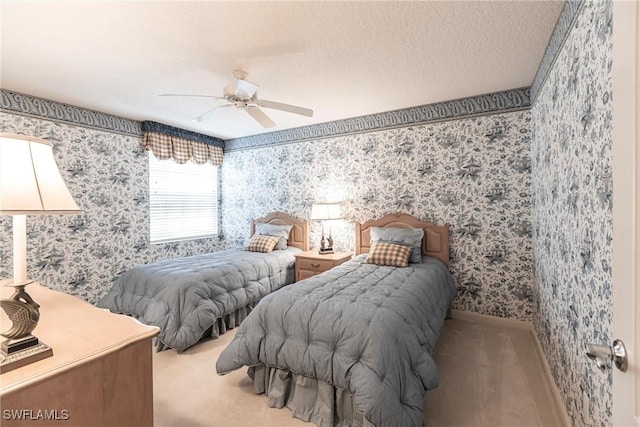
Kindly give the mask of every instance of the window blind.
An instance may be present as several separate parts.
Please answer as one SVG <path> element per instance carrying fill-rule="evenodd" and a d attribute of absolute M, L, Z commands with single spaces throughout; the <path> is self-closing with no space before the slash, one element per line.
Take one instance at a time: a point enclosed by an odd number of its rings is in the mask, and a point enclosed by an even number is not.
<path fill-rule="evenodd" d="M 210 163 L 198 164 L 191 162 L 180 164 L 171 159 L 165 160 L 159 160 L 150 152 L 149 159 L 150 219 L 150 242 L 162 242 L 214 236 L 218 235 L 218 167 Z"/>

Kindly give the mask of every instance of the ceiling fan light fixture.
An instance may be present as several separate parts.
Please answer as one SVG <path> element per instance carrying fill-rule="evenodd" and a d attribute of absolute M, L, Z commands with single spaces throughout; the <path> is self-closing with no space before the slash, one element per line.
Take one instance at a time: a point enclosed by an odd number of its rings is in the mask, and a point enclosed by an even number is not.
<path fill-rule="evenodd" d="M 241 98 L 247 99 L 251 99 L 254 95 L 259 87 L 259 86 L 255 84 L 245 80 L 238 79 L 236 82 L 235 91 L 235 95 Z"/>

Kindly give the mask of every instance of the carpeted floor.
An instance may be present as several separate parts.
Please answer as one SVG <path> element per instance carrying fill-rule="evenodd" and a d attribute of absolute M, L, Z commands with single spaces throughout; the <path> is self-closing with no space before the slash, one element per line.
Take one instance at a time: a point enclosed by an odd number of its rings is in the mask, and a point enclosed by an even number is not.
<path fill-rule="evenodd" d="M 434 356 L 440 370 L 440 386 L 426 393 L 424 407 L 424 426 L 489 426 L 493 427 L 504 426 L 560 426 L 562 419 L 552 397 L 550 385 L 546 381 L 534 342 L 528 330 L 522 328 L 450 318 L 446 323 Z M 222 377 L 215 373 L 215 359 L 232 338 L 235 331 L 231 331 L 216 340 L 204 341 L 181 354 L 171 350 L 154 354 L 154 406 L 155 426 L 169 427 L 216 426 L 312 426 L 312 424 L 293 418 L 289 410 L 268 408 L 266 396 L 253 394 L 251 381 L 242 369 Z"/>
<path fill-rule="evenodd" d="M 478 426 L 563 426 L 560 410 L 553 399 L 550 385 L 547 381 L 530 330 L 522 328 L 498 325 L 482 324 L 466 320 L 452 319 L 447 321 L 434 355 L 440 374 L 439 387 L 427 392 L 423 409 L 425 426 Z"/>

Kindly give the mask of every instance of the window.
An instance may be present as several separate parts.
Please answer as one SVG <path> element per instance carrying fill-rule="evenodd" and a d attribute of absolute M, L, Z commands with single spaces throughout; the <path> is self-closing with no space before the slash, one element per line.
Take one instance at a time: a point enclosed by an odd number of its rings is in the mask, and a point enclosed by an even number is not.
<path fill-rule="evenodd" d="M 184 164 L 178 164 L 173 159 L 165 160 L 159 160 L 149 151 L 150 220 L 150 239 L 152 243 L 216 236 L 218 232 L 218 173 L 219 167 L 208 162 L 204 164 L 196 164 L 190 161 Z"/>

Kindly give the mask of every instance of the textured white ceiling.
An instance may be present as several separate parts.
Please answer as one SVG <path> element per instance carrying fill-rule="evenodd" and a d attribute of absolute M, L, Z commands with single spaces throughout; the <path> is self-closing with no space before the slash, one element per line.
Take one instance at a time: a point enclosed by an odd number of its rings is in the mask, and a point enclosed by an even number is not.
<path fill-rule="evenodd" d="M 297 2 L 179 1 L 1 1 L 2 50 L 0 75 L 2 88 L 133 119 L 155 121 L 227 139 L 392 110 L 530 85 L 562 8 L 563 1 L 427 1 L 356 2 L 304 1 Z M 243 111 L 229 108 L 219 110 L 212 119 L 199 124 L 190 120 L 224 101 L 200 98 L 170 98 L 157 96 L 163 93 L 221 95 L 224 86 L 233 83 L 232 70 L 240 68 L 250 73 L 247 79 L 260 85 L 258 97 L 314 109 L 313 118 L 264 109 L 278 125 L 266 131 Z"/>

